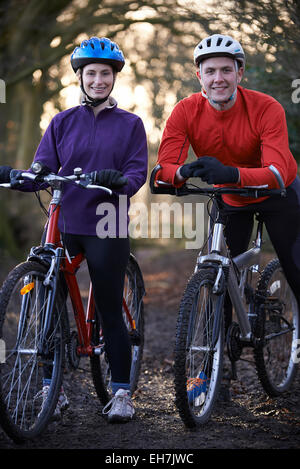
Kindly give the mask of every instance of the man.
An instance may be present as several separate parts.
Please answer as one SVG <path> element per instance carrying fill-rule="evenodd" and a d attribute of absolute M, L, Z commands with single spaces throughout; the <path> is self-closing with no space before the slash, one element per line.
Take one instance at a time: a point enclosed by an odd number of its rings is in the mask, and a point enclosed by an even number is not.
<path fill-rule="evenodd" d="M 202 93 L 192 95 L 177 104 L 166 124 L 158 156 L 158 162 L 163 168 L 158 178 L 176 185 L 180 185 L 189 177 L 199 176 L 207 182 L 212 184 L 237 183 L 241 186 L 258 185 L 266 185 L 270 188 L 278 187 L 278 181 L 282 178 L 287 186 L 293 182 L 297 173 L 297 165 L 288 147 L 288 137 L 284 111 L 281 105 L 271 97 L 255 91 L 246 90 L 239 86 L 243 76 L 245 65 L 245 56 L 241 45 L 230 37 L 216 34 L 205 39 L 198 44 L 194 52 L 194 59 L 197 69 L 197 75 L 202 87 Z M 182 166 L 187 156 L 190 143 L 199 160 L 189 165 Z M 231 197 L 226 199 L 236 206 L 244 205 L 242 198 Z M 205 154 L 213 158 L 202 159 Z"/>
<path fill-rule="evenodd" d="M 196 72 L 202 88 L 202 93 L 196 93 L 178 103 L 169 117 L 164 130 L 158 154 L 158 164 L 162 167 L 155 178 L 179 187 L 190 177 L 199 177 L 208 184 L 227 185 L 239 187 L 252 186 L 263 186 L 270 189 L 285 186 L 288 190 L 285 198 L 266 198 L 254 199 L 233 195 L 223 195 L 223 207 L 228 219 L 225 231 L 226 239 L 233 257 L 247 249 L 252 233 L 254 214 L 259 213 L 264 221 L 271 240 L 292 289 L 300 305 L 300 181 L 297 175 L 297 164 L 289 149 L 287 128 L 284 110 L 280 104 L 272 97 L 256 91 L 243 89 L 240 85 L 245 69 L 245 55 L 241 45 L 233 37 L 215 34 L 202 40 L 196 47 L 194 53 Z M 197 158 L 193 163 L 185 164 L 190 144 Z M 230 308 L 227 308 L 226 327 L 231 323 Z"/>

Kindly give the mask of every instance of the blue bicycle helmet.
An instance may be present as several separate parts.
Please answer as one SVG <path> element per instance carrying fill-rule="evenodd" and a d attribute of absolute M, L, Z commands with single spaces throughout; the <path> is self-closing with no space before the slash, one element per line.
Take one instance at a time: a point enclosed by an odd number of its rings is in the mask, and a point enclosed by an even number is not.
<path fill-rule="evenodd" d="M 121 71 L 125 64 L 125 60 L 122 52 L 119 48 L 117 44 L 113 42 L 109 39 L 104 37 L 101 38 L 93 37 L 88 40 L 84 40 L 80 45 L 81 46 L 75 48 L 71 56 L 71 64 L 74 72 L 88 64 L 95 63 L 105 63 L 110 64 L 117 72 Z"/>

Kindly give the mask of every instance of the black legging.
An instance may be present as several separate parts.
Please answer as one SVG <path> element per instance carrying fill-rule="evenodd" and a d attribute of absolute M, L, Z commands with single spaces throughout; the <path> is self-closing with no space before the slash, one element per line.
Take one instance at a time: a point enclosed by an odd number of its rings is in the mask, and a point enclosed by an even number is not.
<path fill-rule="evenodd" d="M 281 264 L 286 277 L 300 306 L 300 179 L 297 177 L 294 181 L 287 189 L 287 194 L 285 198 L 277 197 L 271 197 L 262 202 L 241 207 L 234 207 L 224 204 L 224 211 L 227 216 L 227 220 L 225 230 L 225 237 L 232 256 L 234 257 L 245 251 L 248 247 L 252 232 L 253 226 L 254 216 L 257 212 L 265 225 L 272 244 Z M 230 320 L 230 314 L 228 308 L 225 308 L 227 312 L 227 327 Z"/>
<path fill-rule="evenodd" d="M 118 383 L 129 383 L 130 379 L 131 355 L 131 346 L 126 326 L 123 319 L 122 308 L 122 301 L 125 272 L 130 253 L 129 238 L 106 238 L 102 239 L 95 236 L 64 234 L 63 238 L 68 251 L 69 255 L 73 256 L 79 253 L 83 253 L 86 259 L 92 284 L 97 311 L 100 313 L 105 341 L 105 346 L 111 370 L 112 381 Z"/>

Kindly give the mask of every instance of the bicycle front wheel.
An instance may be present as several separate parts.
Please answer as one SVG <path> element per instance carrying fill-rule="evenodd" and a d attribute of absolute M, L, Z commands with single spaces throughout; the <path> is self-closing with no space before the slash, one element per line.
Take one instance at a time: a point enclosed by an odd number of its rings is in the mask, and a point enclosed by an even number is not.
<path fill-rule="evenodd" d="M 218 394 L 221 379 L 223 363 L 224 334 L 223 309 L 223 296 L 215 296 L 212 291 L 216 276 L 215 271 L 203 268 L 191 277 L 181 302 L 177 325 L 175 348 L 174 376 L 176 397 L 175 403 L 185 425 L 190 428 L 206 423 L 210 417 Z"/>
<path fill-rule="evenodd" d="M 47 351 L 43 346 L 41 338 L 45 330 L 44 328 L 48 303 L 50 299 L 50 292 L 43 284 L 48 270 L 37 262 L 24 262 L 11 271 L 3 285 L 0 294 L 1 357 L 0 372 L 0 421 L 7 434 L 17 443 L 35 437 L 43 431 L 51 417 L 57 402 L 61 379 L 63 352 L 61 323 L 58 309 L 56 306 L 52 316 L 52 325 L 47 336 Z M 42 390 L 45 370 L 48 370 L 48 376 L 52 381 L 46 397 Z"/>
<path fill-rule="evenodd" d="M 260 306 L 256 323 L 255 335 L 259 338 L 261 343 L 254 350 L 254 354 L 257 372 L 260 381 L 267 394 L 276 397 L 289 389 L 295 377 L 297 365 L 294 355 L 298 346 L 300 329 L 299 324 L 299 311 L 296 299 L 291 289 L 286 280 L 278 259 L 273 259 L 266 267 L 262 274 L 257 287 L 257 297 L 259 298 Z"/>
<path fill-rule="evenodd" d="M 131 359 L 130 388 L 132 395 L 137 387 L 141 366 L 143 353 L 144 339 L 144 306 L 143 302 L 144 290 L 144 284 L 141 272 L 135 258 L 131 254 L 126 270 L 123 293 L 123 317 L 127 328 L 131 343 Z M 105 350 L 105 345 L 101 330 L 101 326 L 96 319 L 93 332 L 93 342 L 95 346 L 100 345 L 101 351 L 99 355 L 94 354 L 91 358 L 91 370 L 94 384 L 98 397 L 104 406 L 111 398 L 111 391 L 110 387 L 111 377 L 110 365 Z"/>

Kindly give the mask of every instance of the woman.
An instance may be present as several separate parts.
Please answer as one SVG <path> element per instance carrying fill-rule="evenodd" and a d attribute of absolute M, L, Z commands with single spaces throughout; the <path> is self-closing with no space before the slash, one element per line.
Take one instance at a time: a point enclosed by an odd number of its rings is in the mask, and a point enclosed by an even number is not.
<path fill-rule="evenodd" d="M 124 277 L 130 251 L 127 228 L 128 220 L 128 212 L 119 209 L 119 195 L 127 195 L 127 200 L 136 193 L 145 182 L 147 171 L 147 147 L 145 131 L 141 118 L 118 108 L 115 100 L 110 95 L 117 76 L 125 64 L 123 53 L 115 43 L 106 38 L 94 37 L 82 42 L 80 47 L 76 47 L 71 57 L 71 64 L 78 77 L 84 99 L 80 105 L 59 113 L 53 118 L 40 143 L 34 159 L 46 165 L 52 172 L 67 175 L 73 174 L 74 168 L 79 167 L 86 173 L 93 173 L 94 182 L 113 189 L 113 197 L 101 191 L 86 190 L 70 185 L 65 185 L 62 203 L 62 213 L 59 224 L 68 252 L 72 257 L 82 251 L 86 258 L 93 287 L 96 305 L 101 317 L 107 354 L 111 371 L 113 397 L 108 415 L 108 421 L 130 420 L 134 413 L 130 392 L 131 346 L 122 313 L 122 300 Z M 112 224 L 115 228 L 101 233 L 97 227 L 101 221 L 101 202 L 110 203 L 114 209 L 116 225 Z M 67 404 L 66 396 L 61 394 L 56 412 L 60 412 Z M 4 167 L 0 169 L 0 180 L 4 183 L 11 168 Z M 27 186 L 24 190 L 34 190 Z"/>

